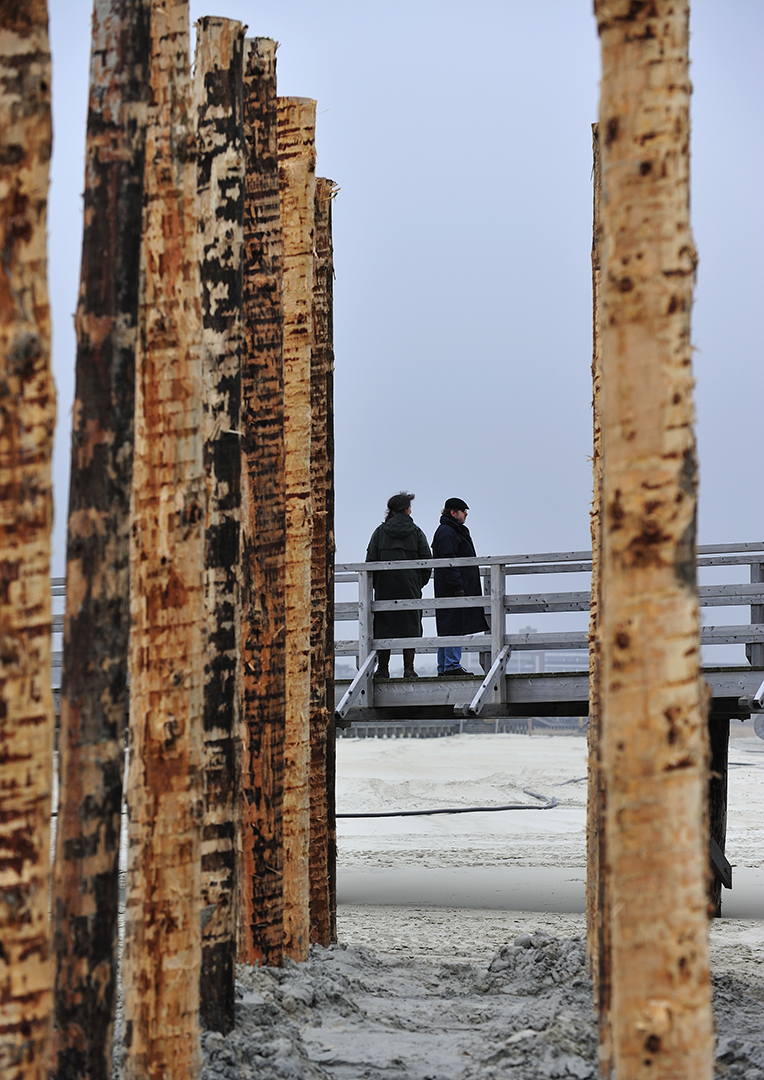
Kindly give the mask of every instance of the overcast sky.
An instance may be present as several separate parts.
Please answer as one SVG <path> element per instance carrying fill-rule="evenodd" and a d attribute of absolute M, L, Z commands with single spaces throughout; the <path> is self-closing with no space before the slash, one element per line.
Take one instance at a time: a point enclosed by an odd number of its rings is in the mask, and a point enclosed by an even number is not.
<path fill-rule="evenodd" d="M 246 0 L 193 0 L 191 20 L 210 14 L 241 19 L 251 35 L 277 39 L 279 93 L 318 99 L 318 172 L 341 186 L 334 206 L 335 282 L 337 553 L 341 561 L 360 561 L 389 495 L 402 488 L 415 492 L 414 518 L 431 538 L 444 500 L 457 494 L 471 505 L 469 520 L 479 555 L 589 548 L 591 421 L 591 135 L 598 108 L 599 46 L 588 0 Z M 698 0 L 692 6 L 692 208 L 700 262 L 693 320 L 701 481 L 700 542 L 761 541 L 764 296 L 764 229 L 761 188 L 764 171 L 764 1 Z M 60 403 L 55 465 L 56 518 L 53 572 L 63 574 L 75 341 L 73 329 L 79 270 L 91 0 L 49 0 L 53 71 L 54 149 L 49 223 L 55 371 Z"/>

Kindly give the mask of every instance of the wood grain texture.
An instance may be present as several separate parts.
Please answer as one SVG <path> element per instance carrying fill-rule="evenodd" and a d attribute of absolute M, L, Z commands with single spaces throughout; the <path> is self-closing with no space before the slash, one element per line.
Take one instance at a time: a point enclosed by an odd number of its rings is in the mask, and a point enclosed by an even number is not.
<path fill-rule="evenodd" d="M 0 669 L 0 1018 L 0 1075 L 17 1080 L 40 1080 L 48 1075 L 53 991 L 49 920 L 50 874 L 50 826 L 54 717 L 50 675 L 50 599 L 51 459 L 55 414 L 55 395 L 50 366 L 50 320 L 47 283 L 46 230 L 51 134 L 50 84 L 51 72 L 47 27 L 47 6 L 44 0 L 33 0 L 25 5 L 0 3 L 0 223 L 3 257 L 0 266 L 0 642 L 3 648 Z"/>
<path fill-rule="evenodd" d="M 310 811 L 310 940 L 327 947 L 333 939 L 332 896 L 335 892 L 332 850 L 334 844 L 333 755 L 330 746 L 334 739 L 334 628 L 333 419 L 333 290 L 332 203 L 335 187 L 332 181 L 321 178 L 316 180 L 313 318 L 313 344 L 311 358 L 311 484 L 313 508 L 311 586 Z"/>
<path fill-rule="evenodd" d="M 310 640 L 312 503 L 310 479 L 311 435 L 311 359 L 313 328 L 313 268 L 315 199 L 315 101 L 301 98 L 278 98 L 278 137 L 279 181 L 284 249 L 283 290 L 284 320 L 284 421 L 285 443 L 286 538 L 285 566 L 286 690 L 284 774 L 284 953 L 297 962 L 307 959 L 309 946 L 310 718 Z"/>
<path fill-rule="evenodd" d="M 131 580 L 130 725 L 128 785 L 128 863 L 124 957 L 124 1074 L 127 1080 L 150 1078 L 193 1078 L 199 1075 L 200 868 L 202 815 L 202 710 L 204 626 L 203 556 L 205 495 L 202 470 L 201 329 L 199 266 L 197 252 L 196 167 L 191 109 L 188 6 L 183 0 L 152 0 L 150 75 L 151 101 L 148 113 L 136 376 L 136 408 L 130 564 Z"/>
<path fill-rule="evenodd" d="M 689 221 L 689 141 L 688 2 L 661 0 L 635 4 L 625 0 L 596 0 L 595 9 L 600 35 L 603 73 L 599 123 L 602 177 L 601 305 L 603 474 L 600 629 L 602 646 L 601 751 L 607 794 L 605 818 L 611 937 L 611 1006 L 612 1062 L 616 1077 L 703 1080 L 713 1073 L 713 1041 L 707 937 L 708 826 L 707 821 L 708 747 L 705 694 L 700 672 L 700 641 L 696 567 L 696 509 L 697 487 L 690 324 L 696 257 Z"/>
<path fill-rule="evenodd" d="M 77 337 L 76 381 L 73 419 L 67 548 L 67 602 L 64 628 L 59 751 L 59 812 L 57 824 L 54 899 L 54 935 L 56 958 L 56 1068 L 58 1077 L 111 1078 L 113 1029 L 117 982 L 118 870 L 122 803 L 129 622 L 129 514 L 133 456 L 134 389 L 150 15 L 149 0 L 100 0 L 94 5 L 86 150 L 83 247 L 76 325 Z"/>
<path fill-rule="evenodd" d="M 594 1004 L 600 1015 L 601 1031 L 607 1031 L 609 1003 L 609 951 L 608 947 L 609 919 L 607 913 L 605 831 L 602 825 L 606 794 L 601 759 L 601 716 L 600 712 L 601 674 L 601 641 L 599 631 L 599 616 L 601 605 L 601 538 L 602 516 L 602 440 L 601 395 L 602 367 L 600 322 L 601 262 L 601 167 L 598 123 L 592 126 L 593 171 L 592 310 L 593 315 L 592 390 L 593 449 L 592 454 L 593 492 L 590 526 L 592 545 L 592 563 L 589 630 L 589 717 L 587 729 L 588 761 L 587 832 L 587 951 L 593 983 Z M 603 1045 L 600 1056 L 607 1056 Z"/>
<path fill-rule="evenodd" d="M 234 1027 L 237 902 L 236 817 L 239 787 L 240 597 L 241 350 L 242 256 L 244 194 L 244 140 L 242 97 L 244 26 L 234 20 L 206 17 L 198 21 L 194 77 L 194 109 L 197 138 L 197 182 L 202 300 L 202 360 L 206 502 L 205 527 L 205 602 L 207 633 L 204 679 L 204 815 L 202 845 L 202 951 L 200 1012 L 204 1028 L 227 1033 Z"/>
<path fill-rule="evenodd" d="M 282 285 L 283 251 L 279 194 L 275 41 L 263 37 L 246 41 L 244 77 L 244 117 L 247 154 L 245 183 L 242 378 L 242 488 L 241 503 L 242 600 L 241 829 L 241 867 L 239 961 L 279 967 L 283 958 L 283 806 L 285 702 L 285 625 L 284 606 L 285 536 L 283 330 Z"/>

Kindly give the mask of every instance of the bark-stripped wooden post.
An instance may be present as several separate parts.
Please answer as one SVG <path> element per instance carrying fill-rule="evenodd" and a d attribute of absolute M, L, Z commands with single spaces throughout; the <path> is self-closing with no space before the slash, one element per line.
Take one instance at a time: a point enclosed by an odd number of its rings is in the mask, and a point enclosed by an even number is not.
<path fill-rule="evenodd" d="M 330 849 L 334 830 L 333 779 L 329 771 L 334 766 L 329 744 L 334 740 L 334 637 L 333 614 L 334 580 L 333 505 L 333 449 L 331 396 L 333 392 L 333 322 L 332 318 L 333 272 L 331 213 L 334 183 L 326 179 L 317 179 L 315 198 L 315 242 L 312 357 L 311 362 L 311 483 L 313 503 L 311 614 L 310 801 L 310 940 L 328 947 L 332 940 L 332 882 L 330 878 Z"/>
<path fill-rule="evenodd" d="M 283 278 L 284 339 L 284 403 L 286 526 L 285 593 L 286 649 L 286 701 L 284 771 L 284 954 L 297 962 L 307 960 L 309 945 L 310 731 L 310 634 L 312 511 L 310 463 L 311 451 L 311 375 L 315 193 L 315 100 L 300 98 L 278 98 L 278 157 L 284 255 Z"/>
<path fill-rule="evenodd" d="M 108 1080 L 112 1072 L 112 1042 L 117 980 L 118 870 L 123 777 L 129 611 L 129 513 L 133 449 L 134 371 L 144 158 L 150 6 L 148 0 L 98 0 L 94 6 L 86 158 L 84 231 L 78 307 L 76 381 L 72 439 L 67 555 L 67 604 L 64 632 L 59 751 L 60 786 L 53 907 L 56 960 L 56 1071 L 59 1078 L 83 1076 Z"/>
<path fill-rule="evenodd" d="M 54 716 L 50 676 L 50 599 L 51 459 L 56 400 L 50 368 L 50 322 L 47 287 L 46 224 L 51 135 L 50 85 L 51 73 L 45 0 L 31 0 L 27 5 L 0 3 L 0 223 L 3 257 L 0 266 L 0 634 L 3 640 L 0 673 L 0 1021 L 0 1075 L 18 1080 L 36 1080 L 48 1074 L 53 985 L 48 908 L 50 892 L 50 827 Z"/>
<path fill-rule="evenodd" d="M 601 500 L 602 496 L 602 450 L 600 402 L 601 376 L 600 297 L 601 278 L 600 257 L 600 205 L 601 179 L 598 124 L 592 126 L 593 168 L 593 233 L 591 259 L 592 265 L 593 331 L 592 373 L 593 453 L 593 496 L 590 520 L 592 547 L 591 599 L 589 630 L 589 712 L 587 734 L 588 748 L 587 851 L 587 951 L 592 978 L 595 1008 L 604 1016 L 608 1006 L 607 983 L 607 947 L 604 938 L 609 928 L 608 920 L 604 913 L 606 900 L 603 877 L 605 864 L 605 830 L 601 827 L 605 796 L 600 751 L 601 718 L 600 713 L 600 687 L 601 645 L 599 637 Z"/>
<path fill-rule="evenodd" d="M 203 638 L 203 514 L 200 285 L 196 240 L 196 167 L 191 116 L 188 9 L 186 0 L 152 0 L 150 84 L 151 100 L 148 114 L 136 373 L 135 432 L 131 543 L 130 746 L 128 780 L 128 869 L 124 958 L 125 1076 L 130 1080 L 148 1077 L 196 1077 L 200 1069 L 199 1031 L 200 901 Z"/>
<path fill-rule="evenodd" d="M 605 812 L 611 937 L 611 1008 L 612 1060 L 616 1077 L 707 1080 L 713 1073 L 713 1038 L 707 940 L 708 833 L 707 828 L 708 739 L 700 658 L 695 539 L 697 475 L 693 419 L 690 317 L 696 260 L 689 219 L 688 0 L 657 0 L 645 5 L 623 0 L 595 0 L 603 67 L 599 123 L 602 177 L 601 218 L 603 500 L 600 632 L 602 645 L 601 750 L 607 793 Z"/>
<path fill-rule="evenodd" d="M 275 42 L 269 39 L 246 40 L 243 106 L 247 154 L 245 182 L 242 371 L 241 555 L 242 559 L 241 662 L 241 863 L 239 961 L 278 967 L 283 959 L 283 820 L 285 674 L 284 570 L 285 542 L 282 245 L 278 174 Z"/>
<path fill-rule="evenodd" d="M 200 1012 L 204 1026 L 227 1034 L 234 1026 L 237 914 L 235 814 L 238 800 L 238 764 L 240 596 L 239 575 L 241 351 L 241 264 L 244 191 L 244 136 L 242 114 L 243 24 L 228 19 L 205 17 L 198 22 L 194 78 L 194 103 L 197 127 L 197 179 L 202 297 L 202 363 L 204 426 L 204 470 L 206 485 L 205 550 L 205 596 L 207 636 L 204 689 L 204 814 L 202 848 L 202 951 Z"/>

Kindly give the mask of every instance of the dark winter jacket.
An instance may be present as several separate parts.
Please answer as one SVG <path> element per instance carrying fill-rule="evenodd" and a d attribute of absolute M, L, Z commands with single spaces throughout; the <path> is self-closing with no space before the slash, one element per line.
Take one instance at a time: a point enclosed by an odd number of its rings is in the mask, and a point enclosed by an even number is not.
<path fill-rule="evenodd" d="M 423 532 L 407 513 L 396 513 L 375 530 L 368 545 L 366 561 L 381 561 L 427 559 L 431 557 L 430 547 Z M 375 599 L 421 598 L 423 586 L 429 581 L 431 573 L 430 569 L 404 569 L 374 572 L 373 577 Z M 374 616 L 374 636 L 378 638 L 399 637 L 422 637 L 421 611 L 402 611 L 398 612 L 377 612 Z"/>
<path fill-rule="evenodd" d="M 476 553 L 468 528 L 449 514 L 443 514 L 433 539 L 432 548 L 434 558 L 448 559 L 474 557 Z M 476 596 L 482 595 L 481 581 L 478 566 L 470 567 L 458 567 L 436 568 L 434 574 L 434 589 L 436 597 L 455 596 L 459 595 Z M 473 634 L 486 631 L 488 626 L 484 613 L 478 608 L 440 609 L 436 611 L 437 632 L 440 636 Z"/>

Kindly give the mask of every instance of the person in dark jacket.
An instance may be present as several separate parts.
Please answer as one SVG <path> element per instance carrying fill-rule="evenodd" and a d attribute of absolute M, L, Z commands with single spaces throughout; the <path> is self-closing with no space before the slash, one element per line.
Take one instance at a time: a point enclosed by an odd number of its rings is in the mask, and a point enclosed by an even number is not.
<path fill-rule="evenodd" d="M 413 521 L 411 515 L 411 503 L 415 495 L 401 491 L 388 500 L 385 520 L 374 532 L 367 547 L 366 562 L 423 559 L 431 559 L 431 552 L 424 533 Z M 380 600 L 410 598 L 421 598 L 423 586 L 430 580 L 430 569 L 403 569 L 373 572 L 374 599 Z M 420 610 L 376 612 L 374 616 L 374 636 L 378 638 L 393 637 L 422 637 L 422 616 Z M 403 653 L 404 667 L 404 678 L 418 678 L 414 666 L 415 649 L 404 649 Z M 389 678 L 390 650 L 379 650 L 376 677 Z"/>
<path fill-rule="evenodd" d="M 445 503 L 432 544 L 433 557 L 445 559 L 473 557 L 477 554 L 470 533 L 465 523 L 469 507 L 463 499 L 449 498 Z M 482 590 L 478 566 L 436 568 L 434 575 L 435 597 L 462 596 L 481 596 Z M 489 628 L 484 613 L 480 608 L 467 608 L 439 609 L 435 610 L 438 636 L 458 636 L 484 632 Z M 437 672 L 450 677 L 471 674 L 461 666 L 461 647 L 451 647 L 438 649 Z"/>

